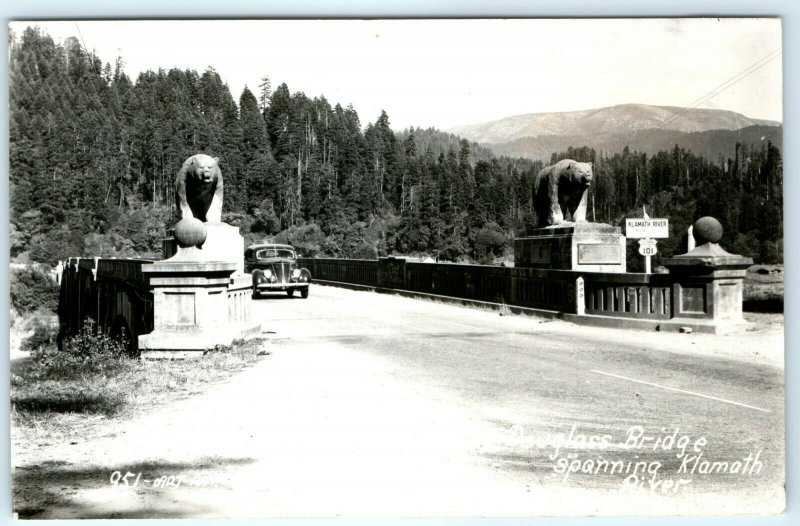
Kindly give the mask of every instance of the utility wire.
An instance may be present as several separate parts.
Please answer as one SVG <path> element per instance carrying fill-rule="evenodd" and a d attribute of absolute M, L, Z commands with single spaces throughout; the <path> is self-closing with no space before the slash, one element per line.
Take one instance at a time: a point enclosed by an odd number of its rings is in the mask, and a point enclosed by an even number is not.
<path fill-rule="evenodd" d="M 679 119 L 693 109 L 728 89 L 778 57 L 782 54 L 781 48 L 773 51 L 730 78 L 712 90 L 695 100 L 675 114 L 668 118 L 660 124 L 634 141 L 639 143 L 654 133 Z"/>
<path fill-rule="evenodd" d="M 111 120 L 116 124 L 120 124 L 115 115 L 106 107 L 103 104 L 99 94 L 93 82 L 88 82 L 91 88 L 93 97 L 88 100 L 93 100 L 97 105 L 101 112 L 106 113 Z M 90 71 L 94 63 L 95 53 L 89 53 L 87 48 L 81 31 L 77 22 L 74 22 L 75 26 L 78 32 L 84 51 L 89 58 L 90 56 Z"/>
<path fill-rule="evenodd" d="M 75 25 L 80 37 L 81 41 L 83 47 L 85 52 L 89 55 L 82 33 L 77 23 L 75 21 Z M 93 57 L 94 55 L 92 52 L 91 56 Z"/>
<path fill-rule="evenodd" d="M 719 86 L 701 97 L 691 102 L 684 110 L 687 110 L 712 98 L 741 80 L 769 62 L 781 54 L 780 48 L 762 58 L 727 80 Z M 675 116 L 674 116 L 669 120 L 674 120 Z"/>

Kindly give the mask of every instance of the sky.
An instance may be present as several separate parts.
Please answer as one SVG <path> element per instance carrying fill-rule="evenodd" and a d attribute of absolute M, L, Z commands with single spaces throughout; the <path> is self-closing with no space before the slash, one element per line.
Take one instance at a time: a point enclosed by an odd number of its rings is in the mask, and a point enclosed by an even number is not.
<path fill-rule="evenodd" d="M 782 122 L 781 22 L 778 18 L 698 19 L 388 20 L 108 21 L 34 22 L 59 42 L 70 36 L 82 37 L 85 46 L 111 65 L 119 55 L 125 62 L 125 70 L 134 80 L 140 71 L 175 67 L 203 71 L 210 65 L 220 74 L 237 100 L 245 85 L 257 94 L 261 78 L 268 75 L 274 88 L 284 82 L 292 92 L 301 91 L 310 97 L 325 96 L 330 103 L 353 104 L 364 124 L 375 121 L 384 109 L 394 129 L 437 127 L 443 129 L 527 113 L 573 111 L 629 103 L 728 109 L 752 117 Z M 10 26 L 18 35 L 29 23 L 14 22 Z"/>

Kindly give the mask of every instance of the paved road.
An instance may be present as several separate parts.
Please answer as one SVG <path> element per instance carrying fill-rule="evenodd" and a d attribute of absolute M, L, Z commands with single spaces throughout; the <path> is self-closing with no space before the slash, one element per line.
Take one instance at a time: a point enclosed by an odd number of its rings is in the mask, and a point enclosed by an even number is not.
<path fill-rule="evenodd" d="M 415 516 L 519 516 L 543 514 L 719 513 L 776 512 L 783 508 L 784 436 L 782 330 L 773 328 L 734 337 L 651 333 L 579 327 L 563 323 L 380 294 L 316 286 L 307 300 L 279 296 L 258 300 L 254 308 L 270 338 L 271 356 L 228 383 L 129 423 L 118 437 L 78 446 L 69 461 L 85 467 L 70 483 L 70 497 L 40 517 L 118 517 Z M 105 478 L 113 468 L 181 476 L 195 484 L 177 488 L 124 490 L 88 480 Z"/>
<path fill-rule="evenodd" d="M 630 473 L 627 462 L 645 462 L 657 475 L 635 473 L 641 491 L 690 497 L 724 494 L 762 505 L 768 488 L 780 498 L 783 479 L 784 400 L 782 358 L 783 347 L 781 331 L 724 337 L 705 335 L 665 334 L 576 327 L 568 324 L 403 298 L 317 286 L 309 303 L 274 298 L 259 307 L 270 311 L 270 325 L 287 340 L 324 346 L 334 343 L 384 361 L 394 378 L 433 389 L 491 429 L 485 436 L 477 436 L 475 454 L 491 466 L 528 485 L 617 490 Z M 732 463 L 756 457 L 761 464 L 751 462 L 744 475 L 732 467 L 704 465 L 713 472 L 703 474 L 704 461 Z M 597 460 L 624 460 L 624 474 L 596 469 Z M 582 448 L 580 435 L 602 441 L 616 445 L 590 449 Z M 567 460 L 575 468 L 574 460 L 581 460 L 581 472 L 560 474 Z M 667 446 L 653 447 L 660 436 Z M 686 454 L 677 446 L 689 441 Z M 552 444 L 567 442 L 558 452 Z"/>

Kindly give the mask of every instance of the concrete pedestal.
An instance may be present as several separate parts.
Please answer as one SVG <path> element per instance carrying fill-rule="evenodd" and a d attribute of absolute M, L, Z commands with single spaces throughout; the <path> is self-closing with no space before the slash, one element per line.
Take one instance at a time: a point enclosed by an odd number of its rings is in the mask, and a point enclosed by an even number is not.
<path fill-rule="evenodd" d="M 751 258 L 728 253 L 715 243 L 707 243 L 685 254 L 668 259 L 665 264 L 674 280 L 673 289 L 673 322 L 690 326 L 707 325 L 716 333 L 740 332 L 746 329 L 748 325 L 744 320 L 742 311 L 743 295 L 743 282 L 747 268 L 754 263 Z"/>
<path fill-rule="evenodd" d="M 239 232 L 239 228 L 223 223 L 205 223 L 207 238 L 201 248 L 203 260 L 210 261 L 229 262 L 235 264 L 235 274 L 244 274 L 244 240 Z M 178 247 L 171 228 L 167 233 L 166 239 L 162 242 L 162 252 L 165 260 L 175 256 Z"/>
<path fill-rule="evenodd" d="M 544 268 L 558 270 L 571 270 L 589 272 L 614 273 L 626 273 L 626 238 L 621 232 L 620 228 L 598 223 L 566 223 L 556 226 L 537 229 L 533 236 L 515 239 L 515 267 L 526 268 Z"/>
<path fill-rule="evenodd" d="M 250 321 L 251 283 L 248 275 L 236 275 L 236 263 L 220 261 L 204 261 L 205 253 L 197 248 L 182 249 L 170 260 L 142 265 L 142 270 L 153 296 L 154 331 L 138 337 L 138 347 L 144 358 L 179 358 L 191 355 L 199 356 L 204 351 L 219 345 L 230 345 L 233 340 L 260 333 L 260 325 Z"/>

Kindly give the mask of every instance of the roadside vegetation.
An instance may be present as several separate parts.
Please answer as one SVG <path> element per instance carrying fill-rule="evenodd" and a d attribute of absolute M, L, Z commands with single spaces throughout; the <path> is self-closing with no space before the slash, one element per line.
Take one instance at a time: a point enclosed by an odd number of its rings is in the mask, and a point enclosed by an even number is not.
<path fill-rule="evenodd" d="M 266 353 L 263 340 L 236 341 L 230 346 L 219 346 L 209 351 L 200 359 L 147 361 L 128 356 L 126 342 L 111 338 L 97 327 L 94 321 L 88 320 L 79 334 L 64 339 L 59 349 L 59 326 L 57 314 L 59 288 L 50 269 L 45 265 L 25 265 L 12 268 L 10 282 L 12 351 L 24 351 L 30 356 L 11 362 L 11 413 L 14 424 L 24 428 L 33 428 L 46 433 L 68 424 L 74 425 L 77 416 L 95 415 L 109 417 L 130 411 L 136 411 L 160 402 L 190 395 L 199 391 L 210 382 L 221 379 L 253 363 Z"/>
<path fill-rule="evenodd" d="M 778 312 L 783 313 L 784 307 L 784 280 L 783 265 L 753 265 L 748 271 L 744 283 L 744 297 L 743 310 L 751 312 Z"/>
<path fill-rule="evenodd" d="M 20 432 L 41 435 L 75 435 L 82 426 L 100 419 L 128 415 L 200 392 L 212 383 L 246 367 L 268 354 L 264 349 L 264 340 L 235 341 L 231 346 L 218 346 L 207 352 L 199 359 L 173 360 L 142 360 L 126 355 L 127 342 L 113 339 L 98 329 L 90 319 L 78 335 L 65 339 L 60 350 L 55 344 L 55 338 L 36 347 L 28 358 L 14 362 L 11 369 L 11 415 L 14 426 Z"/>

